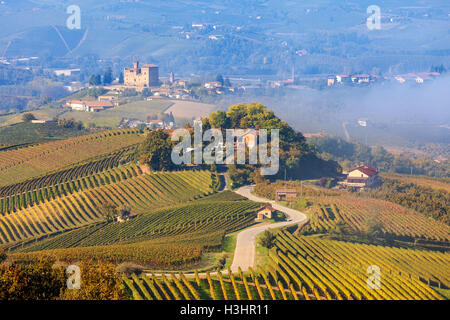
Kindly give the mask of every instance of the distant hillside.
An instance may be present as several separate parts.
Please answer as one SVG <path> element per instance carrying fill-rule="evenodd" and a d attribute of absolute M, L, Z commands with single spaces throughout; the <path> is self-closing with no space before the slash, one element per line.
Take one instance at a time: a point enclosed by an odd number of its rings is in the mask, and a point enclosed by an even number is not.
<path fill-rule="evenodd" d="M 69 30 L 66 26 L 68 3 L 55 1 L 12 1 L 6 1 L 1 5 L 0 18 L 4 27 L 0 32 L 0 56 L 4 50 L 7 57 L 28 56 L 37 56 L 53 65 L 51 57 L 73 58 L 95 54 L 100 57 L 113 58 L 121 57 L 129 61 L 137 57 L 163 65 L 166 73 L 176 69 L 187 75 L 200 70 L 238 74 L 289 74 L 293 64 L 301 74 L 310 74 L 343 72 L 344 68 L 358 72 L 362 70 L 369 72 L 374 68 L 383 71 L 397 71 L 427 67 L 436 63 L 449 63 L 448 0 L 434 0 L 433 5 L 425 6 L 421 0 L 409 1 L 407 8 L 402 0 L 390 1 L 381 4 L 382 30 L 371 31 L 366 27 L 367 9 L 372 3 L 368 1 L 353 1 L 338 2 L 330 0 L 316 1 L 204 1 L 159 0 L 123 1 L 112 1 L 106 0 L 77 2 L 81 10 L 81 30 Z M 306 54 L 298 55 L 298 50 L 305 50 Z M 224 38 L 209 38 L 216 35 Z"/>

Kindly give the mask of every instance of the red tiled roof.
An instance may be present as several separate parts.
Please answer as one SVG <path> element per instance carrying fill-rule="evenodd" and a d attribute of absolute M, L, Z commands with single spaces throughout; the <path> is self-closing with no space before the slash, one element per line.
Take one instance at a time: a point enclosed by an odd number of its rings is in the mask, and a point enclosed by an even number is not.
<path fill-rule="evenodd" d="M 109 101 L 105 101 L 101 100 L 103 101 L 84 101 L 84 105 L 85 104 L 90 107 L 113 107 L 113 104 Z"/>
<path fill-rule="evenodd" d="M 83 104 L 90 107 L 113 107 L 114 105 L 109 101 L 103 101 L 105 100 L 99 101 L 95 100 L 91 101 L 85 100 L 71 100 L 66 102 L 68 104 Z"/>
<path fill-rule="evenodd" d="M 277 210 L 275 209 L 271 206 L 269 205 L 264 205 L 266 206 L 261 206 L 263 207 L 259 208 L 258 212 L 259 211 L 267 209 L 271 211 L 271 212 L 275 212 Z"/>
<path fill-rule="evenodd" d="M 378 173 L 378 171 L 374 168 L 368 165 L 364 165 L 356 168 L 350 171 L 354 171 L 357 170 L 369 176 L 372 176 Z"/>
<path fill-rule="evenodd" d="M 145 68 L 150 67 L 151 68 L 156 67 L 160 67 L 157 65 L 151 64 L 148 64 L 144 65 L 140 68 Z"/>
<path fill-rule="evenodd" d="M 297 193 L 297 190 L 295 189 L 277 189 L 276 192 L 279 193 Z"/>

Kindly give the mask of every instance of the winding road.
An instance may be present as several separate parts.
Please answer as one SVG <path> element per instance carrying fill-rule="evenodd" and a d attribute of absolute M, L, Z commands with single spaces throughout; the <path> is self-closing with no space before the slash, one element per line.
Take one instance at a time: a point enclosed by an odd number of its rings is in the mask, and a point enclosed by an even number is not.
<path fill-rule="evenodd" d="M 266 230 L 276 228 L 288 226 L 297 224 L 302 225 L 306 223 L 308 219 L 304 213 L 278 204 L 274 201 L 258 197 L 251 194 L 253 187 L 251 186 L 245 186 L 235 191 L 235 192 L 247 198 L 252 201 L 259 202 L 268 202 L 277 210 L 285 213 L 288 217 L 288 221 L 276 223 L 257 226 L 241 231 L 237 236 L 237 241 L 233 261 L 231 267 L 231 272 L 237 272 L 239 267 L 240 267 L 242 271 L 247 271 L 249 267 L 253 267 L 255 258 L 256 238 L 258 235 Z"/>
<path fill-rule="evenodd" d="M 269 203 L 277 210 L 285 213 L 288 219 L 287 221 L 269 224 L 259 225 L 245 229 L 239 233 L 238 232 L 234 255 L 232 264 L 230 268 L 233 273 L 238 272 L 239 266 L 243 272 L 248 270 L 250 267 L 254 267 L 256 246 L 256 239 L 258 235 L 266 230 L 282 227 L 296 225 L 304 225 L 308 219 L 304 213 L 278 204 L 275 201 L 255 196 L 251 193 L 253 186 L 244 186 L 235 191 L 238 194 L 247 198 L 252 201 Z M 205 277 L 207 273 L 200 273 L 199 277 Z M 228 186 L 228 180 L 225 174 L 226 185 Z M 194 274 L 185 274 L 185 276 L 194 276 Z M 217 273 L 212 271 L 211 275 L 215 275 Z M 161 274 L 154 274 L 157 276 L 161 276 Z M 153 274 L 148 274 L 146 275 L 150 276 Z"/>

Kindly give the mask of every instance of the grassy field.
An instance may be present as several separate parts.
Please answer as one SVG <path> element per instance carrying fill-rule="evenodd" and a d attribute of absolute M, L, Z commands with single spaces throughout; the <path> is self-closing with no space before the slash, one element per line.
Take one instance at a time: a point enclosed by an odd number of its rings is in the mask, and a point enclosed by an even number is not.
<path fill-rule="evenodd" d="M 0 127 L 8 126 L 11 125 L 23 122 L 22 118 L 23 114 L 29 112 L 33 114 L 37 119 L 44 120 L 51 120 L 57 117 L 62 113 L 62 109 L 52 108 L 47 106 L 31 111 L 26 111 L 22 113 L 17 113 L 8 115 L 0 116 Z"/>
<path fill-rule="evenodd" d="M 82 121 L 87 126 L 90 124 L 94 124 L 98 127 L 102 127 L 117 128 L 123 118 L 133 118 L 145 121 L 149 115 L 162 113 L 174 103 L 169 100 L 153 100 L 149 101 L 143 100 L 122 105 L 114 108 L 96 113 L 91 113 L 79 111 L 69 111 L 59 116 L 63 118 L 73 118 L 78 121 Z"/>

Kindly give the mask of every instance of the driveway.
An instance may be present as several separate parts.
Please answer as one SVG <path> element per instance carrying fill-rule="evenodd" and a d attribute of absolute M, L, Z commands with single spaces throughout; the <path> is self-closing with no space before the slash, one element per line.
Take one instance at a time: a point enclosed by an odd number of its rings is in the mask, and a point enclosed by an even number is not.
<path fill-rule="evenodd" d="M 245 186 L 235 191 L 235 192 L 247 198 L 252 201 L 259 202 L 268 202 L 277 210 L 285 213 L 289 221 L 281 222 L 257 226 L 241 231 L 237 236 L 237 241 L 233 261 L 231 267 L 231 272 L 237 272 L 239 266 L 243 271 L 247 271 L 249 267 L 253 267 L 255 258 L 256 238 L 258 235 L 266 230 L 298 224 L 300 226 L 306 223 L 308 219 L 304 213 L 278 204 L 274 201 L 252 195 L 251 192 L 253 188 L 252 186 Z"/>

